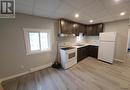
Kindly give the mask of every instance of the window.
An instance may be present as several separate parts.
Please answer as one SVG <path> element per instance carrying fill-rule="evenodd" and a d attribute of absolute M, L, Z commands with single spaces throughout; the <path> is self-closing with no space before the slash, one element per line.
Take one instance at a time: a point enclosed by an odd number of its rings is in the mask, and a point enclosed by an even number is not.
<path fill-rule="evenodd" d="M 24 29 L 25 38 L 25 42 L 26 46 L 27 55 L 38 53 L 45 51 L 49 51 L 50 49 L 50 34 L 49 30 L 44 30 L 30 29 Z"/>

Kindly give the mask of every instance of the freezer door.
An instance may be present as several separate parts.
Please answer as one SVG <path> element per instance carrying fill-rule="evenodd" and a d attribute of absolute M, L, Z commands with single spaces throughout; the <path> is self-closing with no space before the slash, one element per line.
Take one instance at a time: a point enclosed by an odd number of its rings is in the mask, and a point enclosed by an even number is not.
<path fill-rule="evenodd" d="M 104 33 L 100 33 L 99 37 L 100 41 L 115 41 L 116 39 L 116 32 L 106 32 Z"/>
<path fill-rule="evenodd" d="M 99 47 L 98 55 L 98 59 L 106 62 L 113 63 L 114 57 L 115 43 L 116 42 L 100 42 Z"/>

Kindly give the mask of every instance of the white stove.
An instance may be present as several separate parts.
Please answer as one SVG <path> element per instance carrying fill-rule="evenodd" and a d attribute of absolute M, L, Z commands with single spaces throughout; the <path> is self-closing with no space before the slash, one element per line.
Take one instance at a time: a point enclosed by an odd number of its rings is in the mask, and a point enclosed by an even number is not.
<path fill-rule="evenodd" d="M 77 49 L 73 47 L 61 47 L 60 49 L 61 63 L 63 68 L 66 69 L 70 68 L 71 67 L 77 63 Z"/>

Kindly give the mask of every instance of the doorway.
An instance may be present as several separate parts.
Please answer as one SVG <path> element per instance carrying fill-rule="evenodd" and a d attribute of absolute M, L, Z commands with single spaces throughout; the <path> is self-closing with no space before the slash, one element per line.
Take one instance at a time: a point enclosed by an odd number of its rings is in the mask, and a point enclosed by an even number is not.
<path fill-rule="evenodd" d="M 128 31 L 128 36 L 127 47 L 126 52 L 127 50 L 127 57 L 130 58 L 130 28 Z"/>

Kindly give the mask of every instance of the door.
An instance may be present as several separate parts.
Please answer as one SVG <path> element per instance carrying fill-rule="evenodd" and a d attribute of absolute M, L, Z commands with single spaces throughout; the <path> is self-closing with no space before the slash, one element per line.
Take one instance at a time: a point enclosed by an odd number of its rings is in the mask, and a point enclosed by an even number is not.
<path fill-rule="evenodd" d="M 115 47 L 114 49 L 115 45 L 115 42 L 100 42 L 99 46 L 98 59 L 106 62 L 113 63 L 114 57 L 114 53 Z"/>

